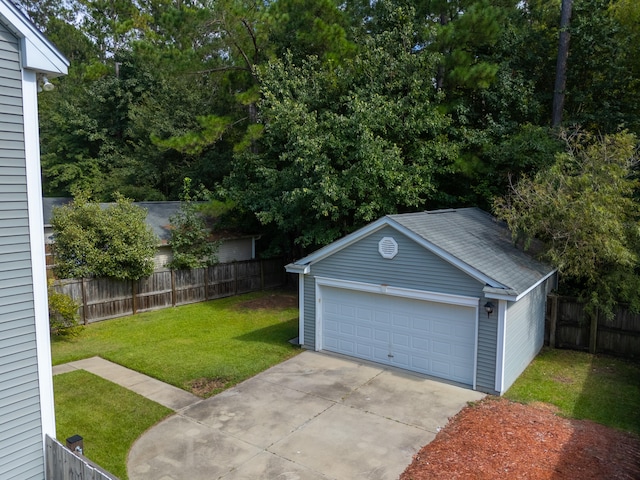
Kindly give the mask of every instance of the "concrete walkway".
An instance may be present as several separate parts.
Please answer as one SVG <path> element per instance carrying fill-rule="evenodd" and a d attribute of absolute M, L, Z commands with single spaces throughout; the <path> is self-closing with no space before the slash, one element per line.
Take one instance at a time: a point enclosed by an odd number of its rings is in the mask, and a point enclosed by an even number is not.
<path fill-rule="evenodd" d="M 99 357 L 94 357 L 52 367 L 54 375 L 70 372 L 76 370 L 85 370 L 128 389 L 175 411 L 181 410 L 202 400 L 201 398 L 183 390 L 148 376 L 129 369 Z"/>

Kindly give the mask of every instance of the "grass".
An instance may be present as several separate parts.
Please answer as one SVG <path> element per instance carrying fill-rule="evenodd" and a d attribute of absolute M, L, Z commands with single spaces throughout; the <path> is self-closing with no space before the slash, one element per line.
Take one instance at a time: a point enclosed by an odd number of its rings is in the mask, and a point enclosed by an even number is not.
<path fill-rule="evenodd" d="M 79 336 L 71 338 L 53 338 L 52 343 L 52 358 L 55 365 L 96 355 L 186 390 L 191 390 L 192 381 L 211 382 L 217 386 L 214 390 L 205 393 L 206 396 L 231 386 L 297 354 L 299 350 L 287 342 L 297 335 L 297 308 L 292 306 L 265 308 L 254 308 L 266 304 L 282 292 L 258 292 L 244 295 L 151 312 L 89 325 Z M 286 303 L 294 305 L 295 301 Z"/>
<path fill-rule="evenodd" d="M 119 386 L 85 371 L 80 370 L 54 376 L 54 388 L 57 438 L 61 441 L 77 433 L 83 437 L 85 455 L 103 468 L 124 480 L 127 478 L 126 467 L 127 454 L 133 443 L 144 431 L 173 412 L 167 408 Z"/>
<path fill-rule="evenodd" d="M 629 362 L 611 357 L 566 350 L 544 349 L 505 394 L 505 398 L 524 403 L 543 402 L 555 405 L 563 416 L 580 419 L 588 419 L 608 426 L 640 435 L 640 364 Z"/>

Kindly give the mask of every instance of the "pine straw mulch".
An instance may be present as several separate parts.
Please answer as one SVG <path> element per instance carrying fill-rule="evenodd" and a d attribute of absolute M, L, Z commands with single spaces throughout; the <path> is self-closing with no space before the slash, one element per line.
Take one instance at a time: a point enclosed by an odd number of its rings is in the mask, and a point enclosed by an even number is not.
<path fill-rule="evenodd" d="M 422 448 L 399 480 L 454 479 L 474 480 L 503 478 L 508 479 L 547 480 L 635 480 L 640 479 L 640 438 L 590 421 L 566 419 L 556 414 L 553 407 L 545 404 L 525 405 L 494 397 L 488 397 L 475 405 L 466 407 L 449 421 L 448 425 L 440 431 L 432 442 Z"/>

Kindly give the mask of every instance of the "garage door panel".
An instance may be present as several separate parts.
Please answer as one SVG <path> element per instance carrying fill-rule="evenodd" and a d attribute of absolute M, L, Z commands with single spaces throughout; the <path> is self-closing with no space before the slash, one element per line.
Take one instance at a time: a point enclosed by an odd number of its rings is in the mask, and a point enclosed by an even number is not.
<path fill-rule="evenodd" d="M 373 357 L 370 359 L 381 363 L 390 363 L 390 362 L 388 350 L 389 349 L 377 347 L 373 349 Z"/>
<path fill-rule="evenodd" d="M 356 329 L 354 324 L 352 323 L 341 322 L 339 325 L 339 333 L 342 334 L 348 335 L 350 336 L 355 335 L 355 331 Z"/>
<path fill-rule="evenodd" d="M 356 334 L 358 338 L 369 339 L 373 339 L 373 330 L 371 327 L 367 327 L 359 325 L 358 325 L 356 330 Z"/>
<path fill-rule="evenodd" d="M 356 351 L 358 355 L 366 358 L 372 356 L 373 352 L 373 347 L 369 345 L 365 345 L 361 343 L 357 344 Z"/>
<path fill-rule="evenodd" d="M 472 385 L 475 348 L 475 308 L 329 287 L 322 287 L 322 331 L 324 349 L 418 372 L 441 377 Z"/>
<path fill-rule="evenodd" d="M 370 321 L 373 319 L 374 313 L 375 313 L 373 309 L 358 308 L 357 311 L 357 318 L 360 320 L 366 321 Z"/>
<path fill-rule="evenodd" d="M 392 325 L 396 327 L 402 327 L 406 328 L 410 327 L 411 321 L 411 317 L 408 315 L 399 315 L 397 314 L 392 316 Z"/>
<path fill-rule="evenodd" d="M 426 338 L 414 337 L 411 340 L 411 347 L 416 350 L 421 350 L 425 352 L 429 352 L 430 348 L 430 344 L 429 339 Z"/>
<path fill-rule="evenodd" d="M 403 334 L 396 333 L 392 334 L 392 346 L 396 347 L 405 348 L 409 348 L 410 346 L 410 336 L 406 334 Z"/>
<path fill-rule="evenodd" d="M 374 318 L 376 323 L 388 325 L 392 324 L 391 323 L 391 316 L 390 312 L 383 312 L 377 311 L 375 312 L 375 316 Z"/>
<path fill-rule="evenodd" d="M 375 340 L 382 343 L 386 345 L 390 342 L 391 333 L 388 331 L 377 329 L 375 331 Z"/>
<path fill-rule="evenodd" d="M 455 375 L 452 375 L 452 371 L 450 363 L 448 362 L 439 361 L 435 359 L 431 361 L 431 369 L 434 375 L 445 378 L 450 378 Z"/>

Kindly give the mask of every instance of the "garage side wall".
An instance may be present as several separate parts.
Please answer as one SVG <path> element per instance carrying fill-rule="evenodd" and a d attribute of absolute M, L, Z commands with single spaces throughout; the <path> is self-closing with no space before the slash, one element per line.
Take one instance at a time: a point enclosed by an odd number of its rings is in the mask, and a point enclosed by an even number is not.
<path fill-rule="evenodd" d="M 506 323 L 505 345 L 504 387 L 505 391 L 510 387 L 535 357 L 542 347 L 544 342 L 544 331 L 547 294 L 554 282 L 554 277 L 552 277 L 527 294 L 525 297 L 514 303 L 510 303 L 507 308 Z"/>
<path fill-rule="evenodd" d="M 476 390 L 491 394 L 496 394 L 495 387 L 497 335 L 498 328 L 497 315 L 487 316 L 482 307 L 479 314 L 478 350 L 477 361 Z M 481 301 L 481 307 L 489 300 L 484 298 Z"/>
<path fill-rule="evenodd" d="M 315 318 L 316 310 L 315 312 L 316 298 L 315 279 L 307 274 L 304 281 L 304 313 L 305 317 L 304 322 L 304 337 L 303 344 L 306 348 L 315 349 Z"/>

